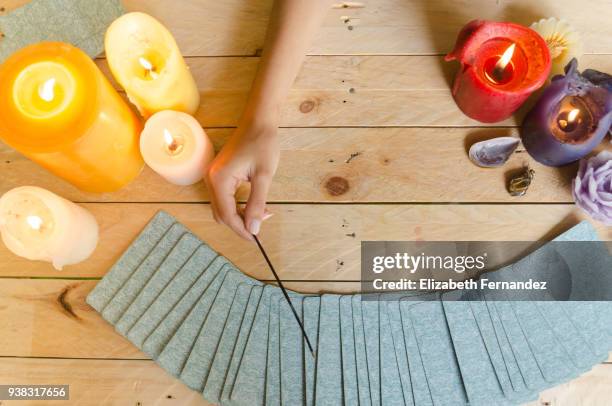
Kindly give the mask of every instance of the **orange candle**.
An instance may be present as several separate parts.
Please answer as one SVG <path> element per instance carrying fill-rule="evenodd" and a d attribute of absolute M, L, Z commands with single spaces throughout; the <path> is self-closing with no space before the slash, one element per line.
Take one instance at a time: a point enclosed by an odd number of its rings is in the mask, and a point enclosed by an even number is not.
<path fill-rule="evenodd" d="M 139 150 L 139 135 L 142 129 L 142 124 L 127 104 L 119 95 L 90 58 L 79 49 L 65 43 L 44 42 L 26 47 L 12 55 L 0 68 L 0 139 L 50 171 L 85 191 L 92 192 L 108 192 L 117 190 L 128 183 L 138 175 L 144 165 Z"/>

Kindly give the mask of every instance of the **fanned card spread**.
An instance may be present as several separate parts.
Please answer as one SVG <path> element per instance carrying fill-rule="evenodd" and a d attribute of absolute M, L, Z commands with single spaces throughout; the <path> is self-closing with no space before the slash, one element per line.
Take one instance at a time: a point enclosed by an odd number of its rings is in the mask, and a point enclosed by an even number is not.
<path fill-rule="evenodd" d="M 264 284 L 241 273 L 231 262 L 221 256 L 166 213 L 160 211 L 90 294 L 86 301 L 122 334 L 165 369 L 209 401 L 223 405 L 480 405 L 513 405 L 536 399 L 539 391 L 574 378 L 606 359 L 612 346 L 612 307 L 609 302 L 565 301 L 503 300 L 503 292 L 450 291 L 445 293 L 357 295 L 307 295 L 288 293 L 315 350 L 316 358 L 310 352 L 287 301 L 278 287 Z M 509 272 L 554 272 L 539 250 L 511 266 L 488 274 L 491 280 L 507 281 Z M 556 240 L 594 241 L 598 238 L 589 223 L 580 223 Z M 577 269 L 589 268 L 582 255 L 568 252 L 564 264 Z M 580 296 L 579 277 L 573 290 Z M 588 261 L 601 260 L 595 254 Z"/>

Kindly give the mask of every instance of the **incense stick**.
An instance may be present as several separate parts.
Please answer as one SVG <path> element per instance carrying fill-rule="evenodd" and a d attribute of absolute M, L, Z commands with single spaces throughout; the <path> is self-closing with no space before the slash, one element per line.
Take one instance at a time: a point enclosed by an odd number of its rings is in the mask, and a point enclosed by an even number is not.
<path fill-rule="evenodd" d="M 299 326 L 312 356 L 316 358 L 316 356 L 310 341 L 305 331 L 303 324 L 296 311 L 292 303 L 286 290 L 276 272 L 274 267 L 271 262 L 265 250 L 261 244 L 257 236 L 253 235 L 254 238 L 259 248 L 274 276 L 285 298 L 288 303 Z"/>

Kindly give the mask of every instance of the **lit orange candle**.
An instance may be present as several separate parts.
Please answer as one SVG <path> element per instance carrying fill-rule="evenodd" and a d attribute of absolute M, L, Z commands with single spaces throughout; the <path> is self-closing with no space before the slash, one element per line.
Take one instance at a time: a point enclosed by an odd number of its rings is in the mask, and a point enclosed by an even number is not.
<path fill-rule="evenodd" d="M 79 49 L 67 44 L 54 42 L 43 42 L 25 48 L 12 55 L 0 68 L 0 139 L 50 171 L 85 191 L 94 192 L 109 192 L 119 189 L 137 176 L 143 166 L 138 139 L 142 125 L 136 116 L 88 56 Z"/>

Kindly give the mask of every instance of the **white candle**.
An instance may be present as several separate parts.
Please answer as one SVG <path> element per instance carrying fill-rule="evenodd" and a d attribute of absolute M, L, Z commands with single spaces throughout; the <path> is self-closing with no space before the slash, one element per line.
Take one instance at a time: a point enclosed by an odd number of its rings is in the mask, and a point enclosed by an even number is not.
<path fill-rule="evenodd" d="M 123 15 L 113 22 L 108 29 L 105 38 L 105 51 L 108 63 L 114 77 L 126 91 L 128 97 L 137 107 L 144 117 L 148 117 L 156 112 L 164 110 L 176 110 L 194 114 L 199 107 L 200 95 L 195 81 L 171 33 L 160 22 L 148 15 L 137 11 Z"/>
<path fill-rule="evenodd" d="M 0 232 L 4 243 L 8 249 L 17 255 L 32 260 L 39 260 L 51 262 L 56 269 L 61 270 L 63 266 L 75 264 L 87 259 L 93 253 L 98 241 L 98 225 L 93 215 L 83 208 L 44 189 L 37 187 L 26 186 L 13 189 L 3 195 L 0 199 Z"/>
<path fill-rule="evenodd" d="M 173 111 L 162 111 L 153 115 L 146 123 L 140 139 L 140 145 L 141 153 L 146 163 L 156 172 L 173 184 L 184 186 L 196 183 L 203 178 L 207 165 L 211 162 L 214 156 L 214 150 L 213 145 L 196 119 L 185 113 Z"/>

